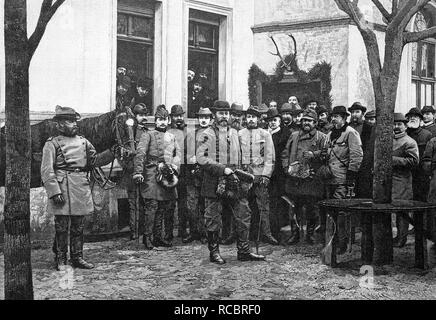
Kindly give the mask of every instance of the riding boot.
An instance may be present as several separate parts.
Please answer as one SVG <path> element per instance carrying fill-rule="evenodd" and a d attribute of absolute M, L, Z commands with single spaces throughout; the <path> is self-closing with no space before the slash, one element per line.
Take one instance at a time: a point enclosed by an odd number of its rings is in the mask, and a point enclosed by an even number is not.
<path fill-rule="evenodd" d="M 134 198 L 128 198 L 129 208 L 129 216 L 130 236 L 130 240 L 134 240 L 137 238 L 137 234 L 140 234 L 136 232 L 136 216 L 137 212 L 136 205 L 136 199 Z"/>
<path fill-rule="evenodd" d="M 244 231 L 239 231 L 237 235 L 237 260 L 242 261 L 263 261 L 265 260 L 265 256 L 259 255 L 251 252 L 250 248 L 249 237 L 248 232 L 249 234 L 249 230 L 242 230 Z"/>
<path fill-rule="evenodd" d="M 83 230 L 82 232 L 78 232 L 76 233 L 72 228 L 70 231 L 70 251 L 71 263 L 73 267 L 83 269 L 90 269 L 95 268 L 93 264 L 88 262 L 83 259 Z"/>
<path fill-rule="evenodd" d="M 174 221 L 174 211 L 175 207 L 171 202 L 170 204 L 166 206 L 165 211 L 164 209 L 162 214 L 164 221 L 164 241 L 170 244 L 171 244 L 173 239 Z M 158 208 L 158 210 L 163 210 L 160 208 Z"/>
<path fill-rule="evenodd" d="M 312 245 L 315 243 L 314 232 L 316 225 L 316 219 L 309 219 L 307 222 L 306 233 L 305 242 L 308 244 Z"/>
<path fill-rule="evenodd" d="M 67 265 L 68 265 L 67 253 L 68 247 L 68 236 L 67 232 L 56 232 L 55 239 L 53 245 L 53 251 L 55 254 L 55 269 L 60 272 L 61 267 Z"/>
<path fill-rule="evenodd" d="M 158 247 L 162 246 L 163 247 L 171 247 L 172 243 L 162 239 L 162 232 L 163 216 L 164 216 L 161 204 L 159 204 L 158 208 L 155 215 L 153 231 L 153 240 L 152 242 L 153 246 Z"/>
<path fill-rule="evenodd" d="M 300 230 L 296 222 L 295 221 L 291 221 L 290 223 L 291 227 L 291 231 L 292 233 L 290 238 L 288 239 L 287 244 L 289 245 L 293 245 L 299 243 L 300 239 Z"/>
<path fill-rule="evenodd" d="M 214 232 L 208 231 L 207 234 L 208 244 L 208 248 L 210 252 L 210 262 L 216 263 L 219 264 L 223 264 L 226 262 L 221 256 L 219 250 L 218 237 L 219 239 L 218 232 Z"/>
<path fill-rule="evenodd" d="M 151 238 L 151 236 L 149 235 L 145 235 L 144 233 L 143 238 L 143 244 L 144 244 L 146 249 L 150 250 L 153 249 L 153 244 Z"/>

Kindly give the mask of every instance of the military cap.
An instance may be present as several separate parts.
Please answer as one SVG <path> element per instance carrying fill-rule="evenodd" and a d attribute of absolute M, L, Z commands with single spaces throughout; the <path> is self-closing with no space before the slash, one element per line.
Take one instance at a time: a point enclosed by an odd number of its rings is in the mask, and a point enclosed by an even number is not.
<path fill-rule="evenodd" d="M 165 118 L 169 117 L 169 114 L 167 110 L 166 111 L 166 106 L 162 104 L 156 107 L 155 118 Z"/>
<path fill-rule="evenodd" d="M 404 115 L 403 113 L 394 113 L 394 122 L 400 122 L 407 123 L 408 121 Z"/>
<path fill-rule="evenodd" d="M 348 111 L 361 110 L 363 114 L 364 113 L 366 112 L 367 108 L 364 106 L 359 102 L 354 102 L 350 108 L 348 108 Z"/>
<path fill-rule="evenodd" d="M 147 114 L 148 110 L 147 111 L 147 107 L 144 103 L 140 103 L 136 105 L 135 106 L 132 111 L 133 111 L 134 114 Z"/>
<path fill-rule="evenodd" d="M 55 115 L 53 118 L 53 120 L 78 120 L 81 118 L 80 114 L 76 112 L 73 108 L 68 107 L 64 107 L 57 105 L 55 108 Z"/>
<path fill-rule="evenodd" d="M 346 110 L 345 106 L 335 106 L 332 111 L 331 114 L 332 115 L 336 114 L 340 114 L 344 116 L 345 117 L 350 115 L 350 113 Z"/>
<path fill-rule="evenodd" d="M 365 115 L 366 120 L 367 119 L 374 118 L 376 117 L 375 110 L 370 110 L 372 111 L 368 111 Z"/>
<path fill-rule="evenodd" d="M 233 102 L 235 103 L 232 103 L 230 112 L 231 114 L 242 115 L 244 112 L 243 108 L 243 104 L 237 102 Z"/>
<path fill-rule="evenodd" d="M 432 107 L 434 106 L 426 105 L 428 106 L 424 106 L 421 111 L 422 115 L 423 114 L 427 112 L 430 112 L 434 114 L 436 112 L 434 108 Z"/>
<path fill-rule="evenodd" d="M 266 121 L 267 120 L 268 120 L 272 119 L 276 117 L 280 117 L 281 119 L 281 116 L 277 108 L 273 107 L 272 107 L 268 110 L 267 115 Z"/>
<path fill-rule="evenodd" d="M 405 116 L 406 118 L 412 116 L 417 116 L 421 119 L 423 119 L 423 116 L 421 112 L 418 108 L 414 107 L 416 108 L 411 108 Z"/>
<path fill-rule="evenodd" d="M 212 116 L 212 113 L 209 108 L 200 108 L 200 109 L 196 114 L 197 117 L 204 115 Z"/>
<path fill-rule="evenodd" d="M 171 112 L 170 114 L 174 116 L 179 115 L 181 115 L 185 113 L 183 110 L 182 106 L 176 104 L 171 107 Z"/>
<path fill-rule="evenodd" d="M 121 85 L 127 88 L 130 88 L 131 86 L 131 82 L 132 82 L 130 77 L 122 75 L 118 78 L 118 85 Z"/>
<path fill-rule="evenodd" d="M 316 111 L 312 110 L 314 109 L 309 108 L 303 112 L 303 116 L 302 119 L 306 119 L 313 120 L 316 122 L 318 120 L 318 116 L 316 112 Z"/>
<path fill-rule="evenodd" d="M 282 105 L 280 109 L 280 113 L 291 112 L 293 111 L 291 110 L 293 110 L 291 105 L 289 103 L 286 103 L 282 104 Z"/>
<path fill-rule="evenodd" d="M 327 113 L 328 115 L 329 111 L 326 107 L 327 106 L 321 105 L 320 105 L 316 107 L 315 111 L 317 112 L 318 116 L 322 114 L 323 113 Z"/>
<path fill-rule="evenodd" d="M 247 115 L 250 114 L 254 115 L 258 117 L 262 114 L 261 109 L 259 106 L 251 106 L 247 109 L 246 113 Z"/>
<path fill-rule="evenodd" d="M 218 111 L 231 111 L 231 109 L 229 103 L 226 101 L 220 100 L 216 100 L 213 104 L 212 110 L 215 114 Z"/>

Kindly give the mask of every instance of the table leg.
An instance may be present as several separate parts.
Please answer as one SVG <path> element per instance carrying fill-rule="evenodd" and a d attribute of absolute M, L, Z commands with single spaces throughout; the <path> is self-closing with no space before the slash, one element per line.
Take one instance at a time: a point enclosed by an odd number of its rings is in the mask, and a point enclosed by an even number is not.
<path fill-rule="evenodd" d="M 362 228 L 361 249 L 361 257 L 362 263 L 368 265 L 372 264 L 373 259 L 374 247 L 372 227 L 373 225 L 373 220 L 372 213 L 361 213 Z"/>
<path fill-rule="evenodd" d="M 338 238 L 337 233 L 337 214 L 326 210 L 327 217 L 326 222 L 325 242 L 325 246 L 322 251 L 322 257 L 323 263 L 332 267 L 336 267 L 337 263 L 336 255 L 337 239 Z"/>
<path fill-rule="evenodd" d="M 415 233 L 415 268 L 426 269 L 428 268 L 428 262 L 427 243 L 426 238 L 424 233 L 425 217 L 426 212 L 424 211 L 414 212 L 414 217 L 415 227 L 414 225 Z"/>

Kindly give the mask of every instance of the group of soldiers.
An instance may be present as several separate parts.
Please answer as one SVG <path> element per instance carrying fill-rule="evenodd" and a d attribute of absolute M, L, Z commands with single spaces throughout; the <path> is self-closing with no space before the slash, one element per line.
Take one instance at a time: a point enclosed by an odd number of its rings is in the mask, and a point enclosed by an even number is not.
<path fill-rule="evenodd" d="M 178 234 L 184 244 L 197 240 L 208 245 L 211 262 L 221 264 L 226 263 L 219 251 L 219 244 L 229 245 L 236 240 L 238 261 L 266 260 L 264 256 L 251 252 L 250 239 L 256 238 L 272 245 L 299 243 L 304 221 L 306 225 L 305 243 L 312 244 L 317 242 L 315 229 L 323 242 L 327 218 L 318 210 L 317 201 L 328 198 L 342 199 L 356 194 L 360 197 L 371 197 L 373 160 L 375 133 L 375 114 L 357 101 L 350 107 L 336 106 L 331 110 L 311 100 L 302 108 L 294 95 L 278 109 L 274 101 L 270 105 L 250 106 L 246 111 L 241 103 L 216 100 L 211 107 L 201 107 L 195 115 L 199 122 L 194 126 L 185 123 L 185 112 L 180 104 L 172 106 L 169 112 L 164 105 L 156 106 L 153 129 L 147 122 L 150 106 L 139 103 L 118 114 L 114 122 L 117 142 L 111 149 L 98 154 L 86 138 L 77 135 L 78 114 L 71 108 L 57 107 L 55 119 L 60 135 L 48 139 L 44 147 L 41 171 L 42 179 L 49 198 L 48 209 L 55 217 L 56 236 L 53 247 L 57 269 L 67 263 L 68 227 L 70 223 L 70 254 L 73 267 L 92 268 L 92 264 L 83 260 L 83 216 L 92 213 L 92 200 L 87 173 L 91 167 L 105 165 L 117 158 L 124 171 L 121 184 L 126 188 L 129 200 L 131 239 L 137 239 L 142 232 L 142 241 L 146 249 L 172 246 L 176 206 L 178 222 Z M 436 183 L 430 177 L 436 161 L 436 126 L 434 122 L 435 109 L 425 106 L 422 111 L 413 107 L 405 116 L 395 112 L 393 168 L 393 199 L 434 200 Z M 337 228 L 340 254 L 346 252 L 352 221 L 343 214 L 339 214 Z M 403 246 L 407 240 L 408 222 L 397 216 L 397 246 Z M 290 225 L 291 236 L 286 237 L 283 228 Z M 143 223 L 139 223 L 138 214 L 143 216 Z"/>

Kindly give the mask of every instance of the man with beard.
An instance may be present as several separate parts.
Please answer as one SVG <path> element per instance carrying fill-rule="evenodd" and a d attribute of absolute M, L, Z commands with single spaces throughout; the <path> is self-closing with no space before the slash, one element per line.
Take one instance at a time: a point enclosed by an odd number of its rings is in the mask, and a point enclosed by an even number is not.
<path fill-rule="evenodd" d="M 186 168 L 187 164 L 187 144 L 186 146 L 187 128 L 184 121 L 184 111 L 181 105 L 172 105 L 170 116 L 171 120 L 171 127 L 168 132 L 176 137 L 177 143 L 181 150 L 183 156 L 179 174 L 179 182 L 177 186 L 178 200 L 177 199 L 178 215 L 178 236 L 181 237 L 184 243 L 192 242 L 193 239 L 187 231 L 188 223 L 190 224 L 190 230 L 196 232 L 195 228 L 192 224 L 192 221 L 188 221 L 187 204 L 187 193 L 186 186 L 187 182 L 186 178 L 187 172 Z M 174 216 L 167 215 L 164 220 L 165 222 L 165 240 L 171 243 L 173 236 Z"/>
<path fill-rule="evenodd" d="M 367 109 L 365 106 L 363 106 L 360 102 L 356 102 L 347 110 L 351 113 L 350 126 L 358 132 L 361 137 L 363 141 L 363 137 L 367 131 L 371 132 L 371 127 L 368 125 L 364 123 L 364 115 Z"/>
<path fill-rule="evenodd" d="M 367 123 L 373 126 L 377 125 L 376 124 L 376 117 L 375 110 L 371 110 L 365 114 L 365 123 Z"/>
<path fill-rule="evenodd" d="M 188 118 L 195 118 L 196 113 L 198 112 L 201 107 L 206 107 L 210 106 L 211 100 L 207 88 L 208 83 L 207 78 L 204 74 L 200 74 L 192 80 L 192 89 L 189 88 L 188 95 Z"/>
<path fill-rule="evenodd" d="M 136 230 L 136 216 L 143 210 L 143 206 L 136 208 L 137 187 L 132 178 L 133 170 L 134 172 L 133 157 L 140 138 L 144 131 L 148 130 L 146 127 L 148 110 L 145 104 L 141 103 L 135 106 L 132 110 L 136 120 L 130 128 L 126 121 L 132 118 L 125 111 L 117 115 L 113 125 L 113 130 L 116 134 L 119 143 L 124 145 L 129 150 L 129 154 L 124 154 L 117 157 L 118 162 L 123 169 L 123 174 L 118 185 L 126 189 L 128 197 L 129 208 L 130 239 L 134 240 L 139 233 L 143 228 L 143 221 L 141 216 L 139 230 Z M 132 140 L 135 141 L 131 144 L 128 142 Z"/>
<path fill-rule="evenodd" d="M 291 134 L 291 133 L 295 131 L 299 131 L 299 127 L 294 121 L 294 116 L 296 112 L 295 108 L 294 108 L 288 103 L 284 103 L 281 108 L 280 112 L 282 119 L 282 126 L 283 134 L 288 138 Z"/>
<path fill-rule="evenodd" d="M 242 129 L 243 127 L 242 125 L 244 112 L 243 108 L 243 104 L 237 102 L 233 102 L 231 106 L 230 115 L 230 123 L 231 127 L 238 131 Z"/>
<path fill-rule="evenodd" d="M 83 260 L 83 243 L 84 217 L 93 213 L 94 207 L 88 175 L 88 171 L 95 167 L 106 165 L 114 159 L 115 147 L 98 154 L 92 144 L 84 137 L 77 135 L 78 130 L 77 121 L 81 116 L 72 108 L 56 106 L 56 114 L 53 119 L 56 123 L 58 135 L 47 140 L 43 148 L 41 167 L 41 178 L 48 197 L 47 211 L 50 215 L 54 215 L 55 225 L 55 237 L 53 248 L 55 255 L 55 266 L 58 271 L 67 264 L 68 234 L 70 238 L 70 255 L 72 266 L 76 268 L 91 269 L 95 266 Z"/>
<path fill-rule="evenodd" d="M 317 130 L 318 130 L 326 135 L 333 127 L 329 120 L 329 112 L 325 106 L 324 105 L 320 105 L 317 109 L 316 111 L 318 115 L 318 119 Z"/>
<path fill-rule="evenodd" d="M 431 106 L 424 106 L 421 111 L 423 118 L 423 123 L 422 127 L 427 130 L 431 132 L 432 136 L 432 137 L 436 137 L 436 125 L 434 121 L 435 119 L 435 109 Z"/>
<path fill-rule="evenodd" d="M 393 172 L 392 173 L 392 200 L 412 200 L 414 195 L 413 188 L 413 171 L 419 164 L 419 151 L 418 146 L 415 140 L 408 136 L 406 123 L 409 121 L 400 113 L 394 113 L 394 133 L 392 161 Z M 397 236 L 395 246 L 404 246 L 407 241 L 407 236 L 409 223 L 399 214 L 396 215 Z"/>
<path fill-rule="evenodd" d="M 363 157 L 362 144 L 358 132 L 345 122 L 349 114 L 344 106 L 334 106 L 332 113 L 332 123 L 335 127 L 327 134 L 328 143 L 329 147 L 328 152 L 330 170 L 333 176 L 328 185 L 329 191 L 329 198 L 338 199 L 344 199 L 349 192 L 349 188 L 354 188 L 357 176 Z M 338 224 L 337 228 L 339 241 L 339 250 L 338 254 L 343 254 L 346 252 L 349 234 L 347 234 L 349 222 L 342 211 L 338 216 Z"/>
<path fill-rule="evenodd" d="M 239 137 L 241 146 L 242 158 L 242 165 L 244 170 L 254 175 L 254 183 L 249 192 L 248 200 L 252 212 L 258 212 L 259 221 L 260 225 L 262 240 L 273 245 L 277 245 L 278 241 L 271 235 L 270 222 L 270 212 L 268 187 L 273 170 L 275 161 L 275 154 L 273 141 L 270 133 L 259 127 L 259 121 L 261 116 L 261 112 L 259 106 L 250 106 L 246 112 L 247 124 L 247 128 L 242 129 L 239 133 Z M 250 224 L 254 225 L 253 219 Z"/>
<path fill-rule="evenodd" d="M 203 170 L 197 162 L 195 152 L 192 156 L 188 154 L 189 160 L 187 167 L 187 180 L 186 178 L 187 186 L 187 204 L 188 216 L 190 217 L 191 233 L 190 239 L 185 239 L 185 242 L 190 242 L 194 240 L 200 240 L 203 244 L 207 242 L 204 220 L 204 199 L 201 195 L 201 185 L 203 177 Z M 209 108 L 201 108 L 197 114 L 197 118 L 199 123 L 199 127 L 193 135 L 188 134 L 188 152 L 190 152 L 189 146 L 195 145 L 194 151 L 196 151 L 198 147 L 200 138 L 206 129 L 210 127 L 213 115 Z"/>
<path fill-rule="evenodd" d="M 315 111 L 317 110 L 315 109 L 317 109 L 319 105 L 317 100 L 313 99 L 309 99 L 305 104 L 303 109 L 306 110 L 309 108 Z"/>
<path fill-rule="evenodd" d="M 295 96 L 290 96 L 288 99 L 288 103 L 292 106 L 298 108 L 296 109 L 301 109 L 300 105 L 299 104 L 298 98 Z"/>
<path fill-rule="evenodd" d="M 281 197 L 284 193 L 285 180 L 281 166 L 276 164 L 272 173 L 269 186 L 270 211 L 271 229 L 271 233 L 275 239 L 279 239 L 280 229 L 288 224 L 287 209 L 286 204 Z M 267 114 L 267 120 L 269 124 L 269 132 L 272 136 L 274 146 L 276 163 L 281 159 L 281 154 L 285 147 L 288 139 L 281 127 L 281 116 L 276 108 L 270 108 Z"/>
<path fill-rule="evenodd" d="M 228 203 L 235 218 L 237 238 L 237 258 L 241 261 L 248 261 L 265 260 L 264 256 L 258 255 L 250 252 L 249 234 L 251 215 L 247 200 L 241 192 L 237 197 L 227 198 L 221 198 L 220 192 L 223 180 L 228 184 L 239 184 L 235 178 L 234 170 L 240 166 L 241 152 L 239 141 L 238 132 L 229 126 L 229 117 L 230 105 L 225 101 L 216 100 L 213 106 L 215 121 L 213 125 L 204 131 L 200 138 L 200 144 L 197 150 L 197 160 L 204 170 L 204 174 L 201 193 L 205 198 L 205 220 L 208 242 L 208 248 L 210 252 L 210 261 L 219 264 L 224 264 L 225 260 L 221 257 L 219 250 L 219 234 L 221 226 L 221 216 L 224 202 Z"/>
<path fill-rule="evenodd" d="M 303 205 L 306 209 L 306 220 L 307 224 L 305 241 L 309 244 L 314 244 L 314 240 L 313 236 L 317 221 L 317 212 L 316 203 L 323 199 L 324 190 L 322 180 L 314 176 L 314 172 L 316 172 L 322 164 L 321 157 L 326 154 L 327 148 L 327 136 L 316 129 L 317 115 L 314 110 L 308 108 L 303 114 L 301 131 L 292 133 L 281 155 L 282 166 L 286 173 L 286 192 L 293 201 L 295 205 L 296 216 L 295 221 L 290 221 L 291 225 L 292 235 L 287 243 L 291 245 L 298 243 L 300 239 L 300 230 L 299 226 L 302 221 L 302 217 Z"/>
<path fill-rule="evenodd" d="M 161 105 L 156 108 L 155 117 L 155 130 L 145 131 L 141 135 L 136 154 L 134 158 L 134 171 L 133 178 L 136 183 L 141 184 L 141 194 L 144 199 L 144 210 L 145 212 L 143 241 L 145 248 L 150 250 L 154 247 L 171 247 L 172 243 L 162 238 L 162 225 L 164 217 L 173 217 L 177 198 L 177 189 L 173 185 L 166 187 L 157 181 L 158 167 L 164 165 L 169 165 L 177 174 L 183 154 L 178 144 L 175 136 L 167 131 L 169 123 L 169 115 L 164 105 Z M 166 226 L 166 233 L 165 237 L 168 238 L 172 229 Z M 177 179 L 173 178 L 172 183 Z"/>
<path fill-rule="evenodd" d="M 151 106 L 152 104 L 152 92 L 153 80 L 149 78 L 144 78 L 146 79 L 138 79 L 137 83 L 136 84 L 136 89 L 133 96 L 133 105 L 137 105 L 141 103 L 145 104 L 147 106 Z M 150 112 L 149 114 L 146 115 L 150 115 Z"/>
<path fill-rule="evenodd" d="M 267 105 L 264 103 L 262 103 L 259 108 L 260 115 L 258 123 L 258 127 L 264 129 L 264 130 L 268 130 L 268 121 L 266 120 L 267 116 L 267 113 L 269 109 Z"/>
<path fill-rule="evenodd" d="M 116 91 L 116 109 L 122 111 L 124 111 L 124 107 L 128 106 L 128 108 L 131 104 L 132 100 L 132 98 L 129 93 L 128 93 L 131 87 L 131 81 L 130 77 L 121 74 L 117 80 Z"/>

